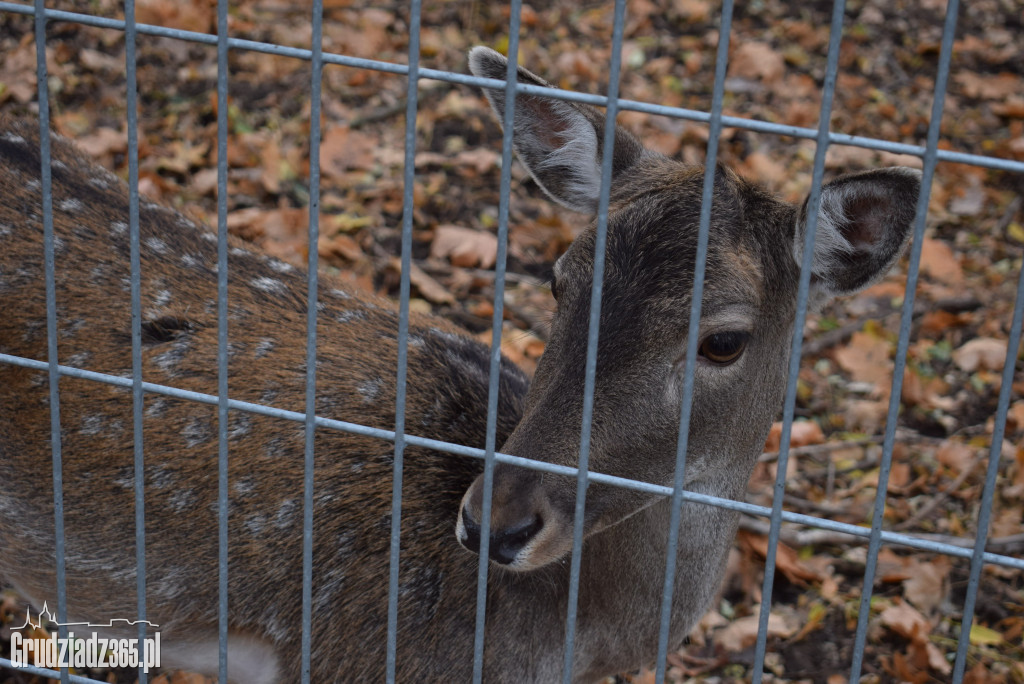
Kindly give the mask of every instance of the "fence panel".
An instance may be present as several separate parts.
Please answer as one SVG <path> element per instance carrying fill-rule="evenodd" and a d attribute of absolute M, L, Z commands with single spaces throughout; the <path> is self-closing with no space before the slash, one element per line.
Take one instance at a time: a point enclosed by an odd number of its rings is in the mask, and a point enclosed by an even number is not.
<path fill-rule="evenodd" d="M 932 184 L 938 164 L 951 162 L 1017 174 L 1024 173 L 1024 162 L 939 147 L 959 11 L 959 0 L 948 0 L 924 146 L 831 130 L 846 13 L 845 0 L 833 2 L 817 129 L 728 115 L 725 104 L 734 9 L 734 0 L 722 2 L 710 107 L 704 111 L 619 97 L 628 8 L 625 0 L 615 1 L 606 97 L 514 83 L 523 8 L 519 0 L 512 1 L 507 48 L 511 57 L 505 83 L 421 66 L 421 8 L 419 0 L 410 3 L 407 65 L 323 50 L 324 9 L 321 0 L 312 2 L 310 49 L 229 36 L 227 1 L 217 2 L 217 35 L 136 23 L 134 2 L 125 2 L 123 20 L 46 8 L 41 0 L 32 5 L 0 1 L 0 13 L 34 16 L 41 151 L 46 264 L 48 353 L 46 362 L 0 353 L 0 362 L 48 373 L 50 391 L 59 622 L 65 623 L 63 496 L 59 379 L 68 376 L 132 390 L 137 544 L 138 620 L 146 620 L 143 398 L 148 393 L 217 406 L 219 451 L 218 516 L 219 559 L 220 679 L 226 682 L 228 630 L 228 425 L 231 412 L 245 412 L 299 422 L 305 426 L 302 625 L 303 677 L 308 682 L 312 633 L 314 430 L 339 430 L 394 442 L 387 647 L 387 679 L 395 680 L 398 642 L 399 570 L 404 448 L 409 444 L 484 460 L 484 486 L 474 639 L 474 681 L 482 681 L 490 514 L 494 466 L 505 463 L 576 478 L 576 502 L 563 681 L 571 682 L 586 493 L 592 482 L 673 498 L 655 678 L 660 683 L 668 676 L 668 637 L 681 510 L 688 502 L 718 506 L 769 520 L 767 553 L 752 676 L 755 683 L 764 677 L 778 544 L 783 521 L 866 539 L 868 546 L 848 681 L 860 681 L 881 547 L 893 544 L 971 561 L 960 635 L 970 632 L 984 565 L 1024 570 L 1022 558 L 985 551 L 1021 340 L 1024 276 L 1019 276 L 977 523 L 978 534 L 964 546 L 883 528 L 892 468 Z M 579 466 L 572 468 L 501 454 L 497 443 L 498 383 L 504 313 L 512 185 L 512 135 L 515 106 L 506 107 L 503 129 L 494 285 L 486 447 L 481 449 L 418 437 L 405 423 L 407 360 L 413 263 L 418 110 L 422 110 L 424 80 L 467 86 L 504 88 L 509 104 L 519 95 L 538 95 L 606 107 L 605 151 L 614 148 L 614 122 L 622 111 L 709 125 L 690 329 L 699 329 L 715 169 L 724 128 L 815 142 L 808 217 L 777 464 L 771 507 L 721 499 L 683 489 L 698 337 L 688 338 L 674 484 L 671 488 L 588 471 L 588 465 L 613 155 L 604 155 L 597 226 Z M 228 388 L 228 142 L 231 82 L 229 54 L 262 53 L 311 63 L 308 245 L 319 245 L 321 184 L 322 92 L 325 65 L 381 72 L 406 77 L 396 423 L 393 431 L 316 416 L 318 249 L 308 249 L 308 304 L 305 413 L 300 413 L 230 398 Z M 924 180 L 917 207 L 871 524 L 868 528 L 784 509 L 792 427 L 795 421 L 817 219 L 828 150 L 839 145 L 921 158 Z M 214 396 L 143 381 L 140 284 L 137 54 L 139 35 L 214 47 L 217 55 L 218 392 Z M 53 264 L 53 219 L 49 158 L 50 98 L 46 58 L 47 24 L 63 23 L 121 31 L 125 33 L 131 253 L 132 373 L 129 379 L 59 364 Z M 952 681 L 964 681 L 970 640 L 960 636 L 953 665 Z M 79 683 L 97 680 L 32 668 L 20 670 Z M 12 667 L 10 659 L 0 658 L 0 668 Z"/>

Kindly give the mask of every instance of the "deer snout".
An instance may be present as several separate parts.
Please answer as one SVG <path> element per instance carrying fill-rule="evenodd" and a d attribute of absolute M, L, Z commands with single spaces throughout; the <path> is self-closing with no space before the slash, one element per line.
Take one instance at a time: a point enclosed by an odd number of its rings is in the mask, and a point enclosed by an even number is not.
<path fill-rule="evenodd" d="M 564 541 L 565 523 L 548 501 L 540 485 L 540 477 L 536 472 L 502 470 L 496 469 L 492 499 L 488 554 L 490 560 L 513 570 L 530 570 L 546 564 L 564 555 L 566 548 Z M 455 534 L 462 546 L 475 553 L 480 553 L 482 506 L 484 482 L 481 474 L 463 496 Z"/>

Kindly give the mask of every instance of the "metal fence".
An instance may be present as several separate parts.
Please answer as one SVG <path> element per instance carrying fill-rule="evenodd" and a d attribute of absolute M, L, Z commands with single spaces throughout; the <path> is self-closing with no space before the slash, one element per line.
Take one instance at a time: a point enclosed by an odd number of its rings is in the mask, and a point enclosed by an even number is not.
<path fill-rule="evenodd" d="M 306 429 L 304 522 L 303 631 L 303 671 L 308 682 L 311 620 L 313 439 L 314 429 L 343 430 L 395 442 L 387 671 L 392 682 L 395 675 L 403 448 L 408 444 L 484 459 L 486 481 L 475 644 L 475 681 L 481 679 L 490 495 L 494 463 L 508 463 L 578 478 L 564 680 L 570 682 L 586 488 L 591 481 L 673 498 L 673 506 L 657 664 L 657 682 L 665 679 L 670 604 L 681 507 L 684 502 L 698 502 L 769 518 L 770 524 L 753 682 L 762 680 L 779 532 L 783 520 L 868 539 L 868 552 L 849 681 L 859 682 L 880 545 L 893 544 L 970 560 L 970 574 L 952 679 L 962 682 L 982 567 L 988 563 L 1024 570 L 1024 559 L 984 552 L 1024 315 L 1024 274 L 1019 280 L 975 539 L 968 548 L 883 530 L 883 519 L 929 199 L 936 164 L 942 160 L 1024 174 L 1023 162 L 939 149 L 939 133 L 959 8 L 959 0 L 948 0 L 926 143 L 923 147 L 834 132 L 828 129 L 836 84 L 845 2 L 834 1 L 818 130 L 722 115 L 722 106 L 734 1 L 723 1 L 711 111 L 704 112 L 618 98 L 618 90 L 626 0 L 616 0 L 608 96 L 598 96 L 486 79 L 420 67 L 420 0 L 411 1 L 408 66 L 322 52 L 322 1 L 314 0 L 312 48 L 308 50 L 228 37 L 226 0 L 218 2 L 218 36 L 135 23 L 134 1 L 125 1 L 124 21 L 49 9 L 39 0 L 32 6 L 0 1 L 0 11 L 34 15 L 42 157 L 43 217 L 46 234 L 48 362 L 0 354 L 0 362 L 49 372 L 51 407 L 59 621 L 65 623 L 59 377 L 77 377 L 132 389 L 134 404 L 135 469 L 139 619 L 145 619 L 145 579 L 142 420 L 143 394 L 154 393 L 218 406 L 219 421 L 220 679 L 226 681 L 227 643 L 227 411 L 243 411 L 302 422 Z M 697 335 L 688 338 L 684 399 L 674 488 L 587 472 L 588 456 L 612 154 L 604 155 L 586 371 L 583 425 L 579 468 L 567 468 L 496 453 L 495 435 L 498 375 L 509 206 L 513 106 L 507 108 L 504 124 L 487 440 L 484 450 L 404 434 L 407 359 L 416 111 L 419 79 L 430 79 L 471 86 L 504 88 L 510 102 L 519 92 L 607 107 L 605 150 L 614 144 L 612 123 L 622 109 L 710 124 L 690 330 L 699 323 L 714 170 L 722 126 L 816 141 L 813 179 L 785 403 L 777 479 L 771 508 L 683 491 L 683 481 Z M 396 423 L 394 432 L 314 416 L 318 250 L 309 249 L 309 285 L 306 414 L 229 399 L 227 387 L 227 103 L 229 50 L 247 50 L 311 61 L 312 77 L 309 244 L 317 244 L 318 223 L 321 71 L 328 63 L 408 76 L 404 177 L 405 181 Z M 923 183 L 918 203 L 871 529 L 782 510 L 817 216 L 827 148 L 835 143 L 922 157 Z M 137 114 L 135 60 L 136 38 L 141 34 L 217 46 L 218 66 L 219 387 L 216 397 L 143 381 L 141 373 Z M 133 375 L 128 379 L 58 365 L 53 263 L 53 225 L 49 168 L 48 84 L 45 54 L 45 25 L 56 20 L 125 31 L 129 160 Z M 520 2 L 512 1 L 509 35 L 510 75 L 514 73 L 520 27 Z M 61 677 L 62 682 L 93 682 L 81 676 L 23 667 L 23 672 Z M 0 658 L 0 668 L 13 666 L 10 660 Z"/>

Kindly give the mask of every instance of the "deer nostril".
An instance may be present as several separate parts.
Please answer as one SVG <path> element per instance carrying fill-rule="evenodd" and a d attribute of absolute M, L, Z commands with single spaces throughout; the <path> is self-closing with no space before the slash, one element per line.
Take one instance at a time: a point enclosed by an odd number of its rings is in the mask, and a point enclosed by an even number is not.
<path fill-rule="evenodd" d="M 480 525 L 472 517 L 466 507 L 462 507 L 461 511 L 462 523 L 462 534 L 459 539 L 460 543 L 469 550 L 475 553 L 479 553 L 480 543 Z"/>
<path fill-rule="evenodd" d="M 543 526 L 543 521 L 538 515 L 514 528 L 492 532 L 489 549 L 489 556 L 493 561 L 505 565 L 511 564 L 522 549 L 533 539 Z"/>

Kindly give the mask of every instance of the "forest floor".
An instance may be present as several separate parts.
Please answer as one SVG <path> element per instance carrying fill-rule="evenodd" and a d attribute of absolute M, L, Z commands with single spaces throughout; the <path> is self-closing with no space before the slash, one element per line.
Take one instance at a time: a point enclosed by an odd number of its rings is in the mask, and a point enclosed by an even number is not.
<path fill-rule="evenodd" d="M 974 539 L 1024 241 L 1024 175 L 945 162 L 937 165 L 931 195 L 883 527 L 952 542 Z M 839 301 L 808 317 L 785 499 L 786 509 L 859 525 L 871 525 L 907 268 L 906 257 L 887 279 L 856 297 Z M 413 308 L 446 316 L 487 342 L 490 337 L 502 133 L 479 91 L 425 79 L 419 89 L 413 228 Z M 398 297 L 406 80 L 389 73 L 327 65 L 323 73 L 322 188 L 319 253 L 324 270 L 364 289 Z M 307 61 L 235 50 L 229 57 L 228 229 L 295 265 L 306 263 L 310 68 Z M 945 6 L 941 0 L 849 0 L 846 12 L 831 130 L 923 146 L 930 117 Z M 211 46 L 140 35 L 138 42 L 140 175 L 143 193 L 216 225 L 216 52 Z M 786 525 L 777 560 L 765 681 L 839 684 L 848 680 L 867 546 L 849 537 Z M 948 682 L 960 632 L 969 561 L 885 545 L 874 587 L 862 682 Z M 1024 161 L 1024 8 L 1018 0 L 974 0 L 961 8 L 940 137 L 943 149 Z M 732 28 L 724 110 L 727 115 L 817 128 L 832 3 L 738 2 Z M 721 6 L 711 0 L 634 0 L 628 4 L 620 93 L 622 98 L 709 111 Z M 123 32 L 54 21 L 48 27 L 47 55 L 53 126 L 122 177 L 127 175 Z M 553 263 L 589 220 L 552 204 L 518 163 L 512 169 L 504 352 L 531 373 L 543 349 L 552 302 L 548 284 Z M 744 520 L 721 598 L 682 650 L 670 656 L 670 682 L 744 682 L 750 680 L 767 542 L 763 519 Z M 519 61 L 559 87 L 596 94 L 606 91 L 612 29 L 611 3 L 555 1 L 524 7 Z M 990 564 L 982 572 L 965 680 L 977 684 L 1024 682 L 1024 573 Z M 421 67 L 466 72 L 466 50 L 477 44 L 506 48 L 509 9 L 496 3 L 435 0 L 423 7 Z M 324 49 L 330 52 L 405 64 L 409 32 L 406 3 L 325 0 Z M 729 128 L 722 133 L 719 161 L 796 203 L 809 191 L 814 141 Z M 990 530 L 989 551 L 1020 557 L 1024 549 L 1024 363 L 1019 352 Z M 32 17 L 0 11 L 0 115 L 23 116 L 38 111 Z M 309 0 L 262 0 L 232 4 L 229 31 L 236 37 L 306 48 L 311 40 Z M 704 157 L 709 128 L 703 124 L 624 110 L 618 120 L 659 151 L 698 165 Z M 137 21 L 209 33 L 217 31 L 212 0 L 138 0 Z M 921 167 L 921 158 L 833 144 L 825 161 L 827 175 L 897 164 Z M 777 433 L 750 482 L 748 501 L 771 506 Z M 63 0 L 48 7 L 119 18 L 122 5 L 114 0 Z M 622 674 L 624 681 L 654 682 L 652 672 Z M 159 682 L 199 682 L 181 673 L 164 675 Z M 31 678 L 0 672 L 0 682 L 29 682 Z"/>

